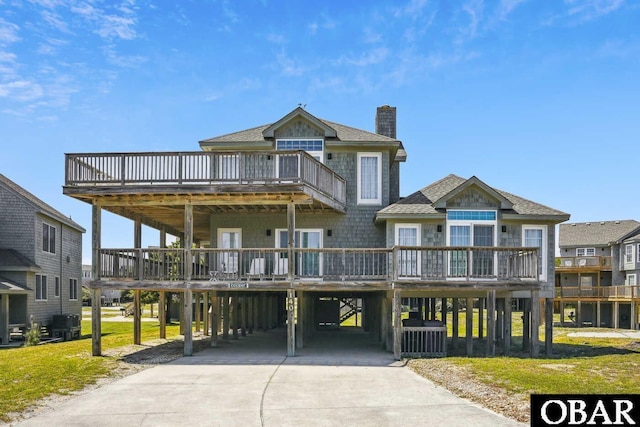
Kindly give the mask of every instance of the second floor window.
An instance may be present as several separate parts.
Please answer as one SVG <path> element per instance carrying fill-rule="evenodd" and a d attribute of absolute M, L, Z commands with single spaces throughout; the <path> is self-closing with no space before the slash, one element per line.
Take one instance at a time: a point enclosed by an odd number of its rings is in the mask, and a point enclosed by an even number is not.
<path fill-rule="evenodd" d="M 595 256 L 595 248 L 576 248 L 576 255 L 577 257 L 581 257 L 585 256 L 590 257 Z"/>
<path fill-rule="evenodd" d="M 42 232 L 43 247 L 42 248 L 44 252 L 55 253 L 56 241 L 56 229 L 55 227 L 45 223 L 43 223 L 43 234 Z"/>
<path fill-rule="evenodd" d="M 378 205 L 382 203 L 382 180 L 381 173 L 382 153 L 357 153 L 357 200 L 358 204 L 365 204 Z"/>
<path fill-rule="evenodd" d="M 625 245 L 625 262 L 628 263 L 632 263 L 634 258 L 633 249 L 633 245 L 629 244 L 630 245 Z"/>

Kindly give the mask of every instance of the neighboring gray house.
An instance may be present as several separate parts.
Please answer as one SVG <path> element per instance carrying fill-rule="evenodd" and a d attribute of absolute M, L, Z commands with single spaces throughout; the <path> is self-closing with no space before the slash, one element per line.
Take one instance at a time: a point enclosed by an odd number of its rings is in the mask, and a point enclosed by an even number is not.
<path fill-rule="evenodd" d="M 619 220 L 561 224 L 559 228 L 559 240 L 560 256 L 557 261 L 556 272 L 556 304 L 560 305 L 561 313 L 566 305 L 575 307 L 571 322 L 579 326 L 595 326 L 638 329 L 638 314 L 637 305 L 640 301 L 638 282 L 640 275 L 640 222 L 633 220 Z"/>
<path fill-rule="evenodd" d="M 11 330 L 15 328 L 26 328 L 31 318 L 40 325 L 50 325 L 54 315 L 65 314 L 81 315 L 81 267 L 82 235 L 85 229 L 4 176 L 0 174 L 0 260 L 0 342 L 4 345 L 8 342 Z"/>
<path fill-rule="evenodd" d="M 546 301 L 545 318 L 552 319 L 554 227 L 570 215 L 493 188 L 475 177 L 448 176 L 403 199 L 399 198 L 400 166 L 407 158 L 403 143 L 396 138 L 396 107 L 382 106 L 376 110 L 376 134 L 318 118 L 299 107 L 273 123 L 201 141 L 199 152 L 107 153 L 66 153 L 64 194 L 92 205 L 94 276 L 90 285 L 97 299 L 106 289 L 133 289 L 138 304 L 141 290 L 159 291 L 162 307 L 167 293 L 178 294 L 183 302 L 183 325 L 190 325 L 194 314 L 198 326 L 202 311 L 188 309 L 194 300 L 210 306 L 205 331 L 212 330 L 212 345 L 217 345 L 220 321 L 222 338 L 238 337 L 238 329 L 287 327 L 287 354 L 291 355 L 322 328 L 338 327 L 344 318 L 361 312 L 361 330 L 397 357 L 420 354 L 473 353 L 474 341 L 485 340 L 487 354 L 495 354 L 497 344 L 508 354 L 511 347 L 511 311 L 516 299 L 524 309 L 523 345 L 535 356 L 539 351 L 538 335 L 528 335 L 541 324 L 540 301 Z M 134 220 L 133 248 L 101 248 L 102 209 Z M 446 337 L 447 306 L 463 307 L 478 306 L 487 329 L 473 327 L 474 319 L 468 310 L 465 345 L 458 345 L 458 310 L 453 311 L 453 336 Z M 141 225 L 159 229 L 159 247 L 141 248 Z M 166 248 L 166 234 L 178 236 L 183 248 Z M 185 328 L 184 354 L 192 354 L 191 328 Z M 101 354 L 100 334 L 94 334 L 93 355 Z M 409 319 L 402 319 L 402 307 L 412 307 Z M 140 341 L 139 318 L 134 329 L 134 342 Z M 93 305 L 93 320 L 100 318 L 100 305 Z M 551 351 L 551 330 L 547 330 L 547 351 Z M 160 316 L 160 336 L 164 335 L 164 316 Z"/>

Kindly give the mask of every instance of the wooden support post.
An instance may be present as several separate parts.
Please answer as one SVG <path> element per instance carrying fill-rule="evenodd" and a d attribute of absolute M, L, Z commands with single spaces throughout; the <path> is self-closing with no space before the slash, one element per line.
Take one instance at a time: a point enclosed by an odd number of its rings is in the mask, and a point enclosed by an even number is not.
<path fill-rule="evenodd" d="M 180 335 L 184 335 L 184 297 L 183 293 L 180 292 L 176 294 L 179 301 L 178 300 L 179 314 L 179 331 Z"/>
<path fill-rule="evenodd" d="M 473 298 L 468 297 L 466 300 L 466 353 L 469 357 L 473 355 Z"/>
<path fill-rule="evenodd" d="M 454 352 L 456 351 L 458 343 L 459 327 L 459 309 L 458 298 L 452 298 L 452 347 Z"/>
<path fill-rule="evenodd" d="M 434 321 L 438 319 L 436 317 L 437 315 L 437 310 L 436 306 L 437 300 L 436 298 L 430 298 L 430 302 L 431 308 L 430 307 L 431 319 L 429 319 Z"/>
<path fill-rule="evenodd" d="M 296 341 L 295 320 L 295 292 L 292 288 L 287 291 L 286 305 L 287 313 L 287 354 L 289 358 L 295 356 Z"/>
<path fill-rule="evenodd" d="M 505 355 L 509 355 L 511 347 L 512 327 L 512 293 L 510 292 L 504 300 L 504 331 L 503 350 Z"/>
<path fill-rule="evenodd" d="M 613 303 L 613 327 L 614 329 L 618 329 L 619 327 L 619 301 L 618 303 L 617 301 Z"/>
<path fill-rule="evenodd" d="M 209 313 L 209 305 L 210 297 L 208 291 L 203 293 L 202 303 L 203 325 L 204 336 L 210 336 L 210 321 L 211 317 Z"/>
<path fill-rule="evenodd" d="M 545 353 L 548 357 L 552 355 L 553 347 L 553 304 L 554 298 L 546 298 L 545 301 Z"/>
<path fill-rule="evenodd" d="M 296 348 L 303 349 L 304 327 L 304 317 L 306 312 L 304 304 L 305 302 L 305 296 L 303 291 L 296 291 L 297 298 L 296 329 Z"/>
<path fill-rule="evenodd" d="M 141 314 L 142 310 L 141 301 L 141 291 L 138 289 L 134 289 L 134 302 L 133 325 L 133 329 L 134 341 L 133 339 L 135 345 L 141 345 Z"/>
<path fill-rule="evenodd" d="M 223 306 L 222 307 L 223 323 L 222 338 L 224 342 L 229 342 L 230 318 L 230 311 L 229 294 L 223 294 L 222 302 Z"/>
<path fill-rule="evenodd" d="M 239 307 L 238 294 L 234 293 L 232 296 L 232 311 L 231 315 L 232 331 L 232 339 L 235 340 L 239 339 L 238 333 L 240 316 L 239 315 Z"/>
<path fill-rule="evenodd" d="M 523 307 L 523 340 L 522 344 L 524 352 L 530 350 L 531 325 L 530 322 L 530 315 L 531 299 L 522 299 Z"/>
<path fill-rule="evenodd" d="M 246 308 L 247 326 L 247 333 L 249 334 L 253 334 L 253 295 L 247 295 L 245 299 Z"/>
<path fill-rule="evenodd" d="M 295 274 L 294 250 L 295 244 L 295 203 L 287 203 L 287 242 L 288 264 L 288 280 L 292 285 Z"/>
<path fill-rule="evenodd" d="M 596 303 L 596 327 L 601 327 L 601 302 L 598 300 Z"/>
<path fill-rule="evenodd" d="M 184 240 L 183 244 L 184 254 L 184 263 L 185 281 L 188 287 L 184 294 L 183 308 L 184 312 L 184 350 L 183 352 L 185 356 L 191 356 L 193 352 L 192 318 L 193 300 L 193 291 L 189 288 L 189 284 L 192 279 L 193 269 L 192 255 L 193 237 L 193 204 L 187 203 L 184 207 Z"/>
<path fill-rule="evenodd" d="M 380 342 L 385 350 L 386 348 L 386 339 L 389 329 L 388 317 L 390 317 L 390 313 L 388 307 L 386 293 L 382 293 L 380 297 L 380 317 L 381 325 Z"/>
<path fill-rule="evenodd" d="M 92 321 L 92 356 L 101 356 L 101 288 L 95 288 L 91 290 L 92 299 L 91 303 Z M 8 295 L 5 297 L 8 303 Z"/>
<path fill-rule="evenodd" d="M 212 291 L 209 293 L 211 308 L 210 316 L 211 332 L 211 347 L 218 347 L 218 331 L 219 311 L 220 303 L 217 295 L 217 291 Z"/>
<path fill-rule="evenodd" d="M 166 320 L 167 312 L 166 295 L 166 291 L 159 291 L 159 304 L 158 308 L 159 324 L 159 337 L 162 339 L 166 339 Z"/>
<path fill-rule="evenodd" d="M 246 337 L 247 333 L 248 315 L 248 310 L 247 297 L 243 294 L 239 299 L 240 307 L 240 311 L 239 315 L 241 316 L 241 336 Z"/>
<path fill-rule="evenodd" d="M 394 358 L 401 361 L 402 339 L 402 323 L 401 319 L 402 311 L 402 307 L 401 292 L 398 290 L 394 290 L 393 293 L 393 346 Z"/>
<path fill-rule="evenodd" d="M 193 295 L 194 295 L 195 303 L 195 332 L 200 332 L 201 328 L 201 293 L 199 292 L 194 292 Z"/>
<path fill-rule="evenodd" d="M 478 298 L 478 338 L 481 339 L 484 337 L 484 306 L 485 300 L 482 298 Z"/>
<path fill-rule="evenodd" d="M 495 356 L 496 340 L 496 290 L 490 290 L 487 294 L 487 335 L 486 350 L 487 356 Z"/>
<path fill-rule="evenodd" d="M 578 327 L 582 327 L 582 305 L 581 301 L 577 301 L 576 308 L 576 314 L 575 312 L 576 320 L 576 326 Z"/>
<path fill-rule="evenodd" d="M 183 300 L 184 322 L 184 343 L 183 356 L 192 356 L 193 354 L 192 318 L 193 296 L 193 292 L 190 288 L 184 291 Z"/>
<path fill-rule="evenodd" d="M 446 326 L 447 324 L 447 298 L 442 298 L 441 301 L 441 317 L 443 325 Z"/>
<path fill-rule="evenodd" d="M 503 343 L 504 335 L 504 298 L 496 298 L 496 316 L 495 335 L 496 347 Z"/>
<path fill-rule="evenodd" d="M 532 290 L 531 293 L 531 357 L 538 357 L 540 352 L 539 330 L 540 322 L 540 305 L 539 290 Z"/>
<path fill-rule="evenodd" d="M 260 301 L 260 296 L 257 294 L 253 296 L 253 306 L 252 304 L 253 312 L 253 326 L 256 332 L 259 328 Z"/>
<path fill-rule="evenodd" d="M 260 310 L 261 308 L 261 324 L 264 332 L 268 331 L 269 330 L 268 321 L 269 317 L 268 314 L 268 297 L 267 292 L 263 292 L 260 297 L 261 299 Z"/>
<path fill-rule="evenodd" d="M 92 207 L 92 272 L 93 282 L 100 282 L 101 274 L 101 259 L 100 255 L 101 241 L 101 207 L 94 201 Z M 101 356 L 101 290 L 97 287 L 92 287 L 92 341 L 92 356 Z"/>

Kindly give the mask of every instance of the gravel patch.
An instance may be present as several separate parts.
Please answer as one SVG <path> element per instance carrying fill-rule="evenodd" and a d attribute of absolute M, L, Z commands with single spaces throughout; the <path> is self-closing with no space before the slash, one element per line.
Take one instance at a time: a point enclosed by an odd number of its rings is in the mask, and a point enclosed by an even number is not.
<path fill-rule="evenodd" d="M 411 359 L 406 363 L 413 371 L 422 376 L 445 388 L 458 396 L 478 404 L 492 411 L 519 422 L 529 423 L 530 417 L 530 411 L 529 396 L 525 394 L 517 394 L 506 391 L 499 387 L 481 382 L 472 374 L 469 368 L 459 366 L 449 362 L 445 359 Z"/>

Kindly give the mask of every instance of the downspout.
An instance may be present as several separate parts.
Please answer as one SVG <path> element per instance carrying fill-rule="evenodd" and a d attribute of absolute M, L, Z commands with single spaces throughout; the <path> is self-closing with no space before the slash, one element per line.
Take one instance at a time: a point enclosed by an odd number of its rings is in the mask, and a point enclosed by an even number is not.
<path fill-rule="evenodd" d="M 63 224 L 60 222 L 60 261 L 59 284 L 58 282 L 59 290 L 59 302 L 60 310 L 59 314 L 63 314 L 62 288 L 62 281 L 64 270 L 64 257 L 62 252 L 63 244 Z M 54 279 L 54 294 L 55 292 L 55 277 Z"/>

